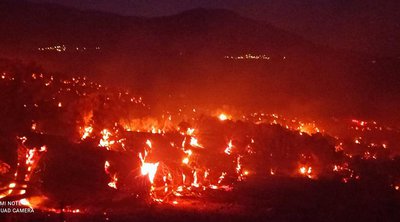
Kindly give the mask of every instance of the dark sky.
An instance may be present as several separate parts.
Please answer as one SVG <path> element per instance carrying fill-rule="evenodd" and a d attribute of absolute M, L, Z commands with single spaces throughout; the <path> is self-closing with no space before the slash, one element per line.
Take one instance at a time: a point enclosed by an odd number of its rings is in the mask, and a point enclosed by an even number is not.
<path fill-rule="evenodd" d="M 90 9 L 115 13 L 125 15 L 145 16 L 150 17 L 175 14 L 187 10 L 200 7 L 211 8 L 223 8 L 232 10 L 244 16 L 260 20 L 265 20 L 276 26 L 298 34 L 313 41 L 339 49 L 349 49 L 373 54 L 399 56 L 400 52 L 400 10 L 400 1 L 395 0 L 282 0 L 29 0 L 36 2 L 47 2 L 56 3 L 81 9 Z"/>

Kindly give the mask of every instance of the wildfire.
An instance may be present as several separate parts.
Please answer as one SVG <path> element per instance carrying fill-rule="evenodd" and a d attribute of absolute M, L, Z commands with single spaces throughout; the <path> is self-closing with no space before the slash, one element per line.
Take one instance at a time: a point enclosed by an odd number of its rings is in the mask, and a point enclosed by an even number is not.
<path fill-rule="evenodd" d="M 300 122 L 299 121 L 299 125 L 298 130 L 300 131 L 300 135 L 302 135 L 302 133 L 307 133 L 305 134 L 311 135 L 317 133 L 321 132 L 320 131 L 320 129 L 314 124 L 316 123 L 309 123 L 307 124 Z"/>
<path fill-rule="evenodd" d="M 304 176 L 306 176 L 311 179 L 312 177 L 312 167 L 309 166 L 309 167 L 304 166 L 299 168 L 299 173 Z"/>
<path fill-rule="evenodd" d="M 242 171 L 242 166 L 240 160 L 241 160 L 241 156 L 238 156 L 237 159 L 236 173 L 238 174 L 238 181 L 242 181 L 243 179 L 243 175 L 241 171 Z"/>
<path fill-rule="evenodd" d="M 113 140 L 109 140 L 111 135 L 112 135 L 110 131 L 106 129 L 103 129 L 101 132 L 102 137 L 99 143 L 100 148 L 101 147 L 106 147 L 108 151 L 109 150 L 111 145 L 112 145 L 116 142 Z"/>
<path fill-rule="evenodd" d="M 195 129 L 193 128 L 188 128 L 186 134 L 188 135 L 192 135 L 193 134 Z"/>
<path fill-rule="evenodd" d="M 109 161 L 105 161 L 104 168 L 106 174 L 110 176 L 111 180 L 108 184 L 108 186 L 112 188 L 117 189 L 117 185 L 118 179 L 115 173 L 113 176 L 112 173 L 110 171 L 110 165 Z"/>
<path fill-rule="evenodd" d="M 81 137 L 81 140 L 85 140 L 86 138 L 90 136 L 93 131 L 93 127 L 89 126 L 88 126 L 84 128 L 83 133 Z"/>
<path fill-rule="evenodd" d="M 23 200 L 22 198 L 19 202 L 21 205 L 31 207 L 31 203 L 25 198 Z"/>
<path fill-rule="evenodd" d="M 112 177 L 112 181 L 108 183 L 108 186 L 112 188 L 117 189 L 117 184 L 116 186 L 118 179 L 115 175 Z"/>
<path fill-rule="evenodd" d="M 146 140 L 146 145 L 151 149 L 152 148 L 152 144 L 150 140 Z"/>
<path fill-rule="evenodd" d="M 191 137 L 190 144 L 190 145 L 194 147 L 203 148 L 203 146 L 198 143 L 198 139 L 194 137 Z"/>
<path fill-rule="evenodd" d="M 231 117 L 228 115 L 224 113 L 222 113 L 218 115 L 218 119 L 221 121 L 225 121 L 230 119 Z"/>
<path fill-rule="evenodd" d="M 219 178 L 218 183 L 218 184 L 222 184 L 221 183 L 224 179 L 227 173 L 225 172 L 223 172 Z"/>
<path fill-rule="evenodd" d="M 155 163 L 142 163 L 141 172 L 142 175 L 144 176 L 148 175 L 149 181 L 152 183 L 154 183 L 154 178 L 156 174 L 159 163 L 159 162 Z"/>
<path fill-rule="evenodd" d="M 158 169 L 159 162 L 155 163 L 149 163 L 145 162 L 145 159 L 147 155 L 147 153 L 145 150 L 145 154 L 143 158 L 142 153 L 139 153 L 139 158 L 141 161 L 141 174 L 142 176 L 146 176 L 147 175 L 151 184 L 155 183 L 154 182 L 154 178 L 157 172 L 157 167 Z"/>
<path fill-rule="evenodd" d="M 190 157 L 192 154 L 192 150 L 188 149 L 190 150 L 183 150 L 183 151 L 187 156 L 183 158 L 182 163 L 185 164 L 189 164 L 190 158 Z"/>
<path fill-rule="evenodd" d="M 32 131 L 35 131 L 37 128 L 37 124 L 36 123 L 32 123 L 31 127 Z"/>
<path fill-rule="evenodd" d="M 232 144 L 232 140 L 230 140 L 227 147 L 226 147 L 224 151 L 227 155 L 231 155 L 232 150 L 233 146 Z"/>
<path fill-rule="evenodd" d="M 186 157 L 182 160 L 182 163 L 187 164 L 189 163 L 189 159 L 190 158 Z"/>
<path fill-rule="evenodd" d="M 280 140 L 284 140 L 287 132 L 288 137 L 295 135 L 294 139 L 300 138 L 299 143 L 305 138 L 313 137 L 315 133 L 321 132 L 314 122 L 308 123 L 302 122 L 297 119 L 286 119 L 279 114 L 254 113 L 248 116 L 243 114 L 241 121 L 252 129 L 245 132 L 239 130 L 231 132 L 226 121 L 233 118 L 226 113 L 212 112 L 212 123 L 225 130 L 218 132 L 217 143 L 213 143 L 215 138 L 206 131 L 200 135 L 200 143 L 196 134 L 203 131 L 201 119 L 196 116 L 181 117 L 187 114 L 181 109 L 176 116 L 169 112 L 164 113 L 161 118 L 149 118 L 133 119 L 129 117 L 119 117 L 119 113 L 111 113 L 118 118 L 95 122 L 100 116 L 93 117 L 93 110 L 82 120 L 77 120 L 80 124 L 74 128 L 81 140 L 98 136 L 99 141 L 97 145 L 108 150 L 112 149 L 119 152 L 105 152 L 111 156 L 104 164 L 104 171 L 109 179 L 105 185 L 115 189 L 129 189 L 129 185 L 125 184 L 125 174 L 116 170 L 116 161 L 113 157 L 117 154 L 133 156 L 135 162 L 140 164 L 140 173 L 138 168 L 132 171 L 136 173 L 134 179 L 140 178 L 150 182 L 150 194 L 153 201 L 177 204 L 177 197 L 194 196 L 201 196 L 202 192 L 207 189 L 230 191 L 234 185 L 245 182 L 246 178 L 271 175 L 288 176 L 300 176 L 312 179 L 318 178 L 321 168 L 308 165 L 316 160 L 312 154 L 302 155 L 302 160 L 284 166 L 277 164 L 274 158 L 280 158 L 272 151 L 281 147 L 280 141 L 266 142 L 269 135 L 264 138 L 255 133 L 260 125 L 266 128 L 275 123 L 273 136 L 278 135 Z M 15 173 L 4 185 L 0 194 L 0 199 L 9 196 L 31 195 L 28 189 L 32 175 L 39 171 L 35 170 L 40 158 L 47 150 L 47 146 L 28 147 L 26 143 L 27 137 L 18 137 L 18 162 Z M 347 141 L 338 137 L 331 147 L 339 155 L 343 153 L 343 159 L 348 160 L 352 154 L 345 153 L 348 143 L 360 147 L 370 144 L 371 150 L 362 151 L 363 159 L 377 159 L 374 149 L 391 149 L 393 143 L 384 139 L 377 141 L 368 141 L 367 136 L 351 135 Z M 340 175 L 345 175 L 341 179 L 345 182 L 352 178 L 356 179 L 360 178 L 355 170 L 350 169 L 350 164 L 334 165 L 330 163 L 328 169 Z M 61 81 L 65 86 L 61 92 L 73 90 L 73 84 L 90 86 L 94 89 L 105 89 L 100 85 L 92 84 L 81 79 Z M 124 92 L 120 92 L 118 97 L 107 96 L 104 104 L 120 98 L 135 104 L 142 104 L 142 99 L 137 99 Z M 32 125 L 27 125 L 26 130 L 33 134 L 38 134 L 38 129 L 45 134 L 44 125 L 39 119 L 31 120 Z M 379 130 L 383 130 L 373 122 L 359 121 L 352 121 L 359 129 L 374 126 Z M 4 164 L 0 160 L 0 174 L 5 174 L 14 168 Z M 29 207 L 35 202 L 28 198 L 20 199 L 21 203 Z M 26 103 L 26 110 L 30 107 L 41 108 L 35 103 Z M 282 146 L 282 151 L 287 156 L 291 155 L 292 150 L 287 150 Z M 263 161 L 260 166 L 255 165 L 260 160 L 268 160 L 267 164 Z M 139 152 L 136 147 L 139 143 L 144 149 Z M 80 95 L 89 95 L 89 92 L 75 92 Z M 67 212 L 80 213 L 79 208 Z M 53 101 L 63 97 L 52 96 Z M 37 82 L 42 76 L 34 75 Z M 3 79 L 12 79 L 7 75 L 3 75 Z M 191 113 L 202 113 L 191 109 Z M 53 109 L 57 102 L 51 102 Z M 58 107 L 63 107 L 62 103 L 58 102 Z M 393 187 L 399 191 L 399 185 Z M 159 144 L 164 149 L 157 149 Z M 178 126 L 179 121 L 185 124 Z M 51 80 L 46 78 L 45 84 Z M 216 160 L 221 163 L 212 164 Z M 120 151 L 115 148 L 122 146 Z M 55 80 L 54 82 L 49 88 L 56 84 Z M 256 171 L 260 168 L 262 172 Z M 138 154 L 139 162 L 136 158 Z"/>
<path fill-rule="evenodd" d="M 6 188 L 3 188 L 5 192 L 0 194 L 0 199 L 4 198 L 8 196 L 12 196 L 16 195 L 17 196 L 26 194 L 26 189 L 31 180 L 31 178 L 38 164 L 40 159 L 45 152 L 47 152 L 47 146 L 44 145 L 39 148 L 34 147 L 30 148 L 26 146 L 27 137 L 23 136 L 24 137 L 17 137 L 17 139 L 20 143 L 18 149 L 18 160 L 17 169 L 14 175 L 13 182 L 10 182 Z M 32 208 L 32 205 L 28 199 L 24 198 L 19 200 L 19 205 L 26 206 Z"/>
<path fill-rule="evenodd" d="M 199 187 L 200 186 L 198 182 L 197 171 L 193 171 L 193 183 L 191 185 L 195 187 Z"/>

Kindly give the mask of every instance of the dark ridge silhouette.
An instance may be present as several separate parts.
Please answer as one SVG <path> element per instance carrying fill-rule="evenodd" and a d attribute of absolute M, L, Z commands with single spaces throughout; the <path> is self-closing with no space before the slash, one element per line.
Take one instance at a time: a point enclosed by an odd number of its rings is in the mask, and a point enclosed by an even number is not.
<path fill-rule="evenodd" d="M 373 117 L 385 119 L 394 116 L 398 106 L 395 102 L 399 97 L 400 80 L 397 76 L 398 59 L 383 59 L 347 51 L 334 50 L 315 44 L 296 35 L 273 26 L 265 22 L 248 19 L 227 10 L 201 8 L 184 12 L 177 15 L 153 18 L 129 17 L 92 11 L 83 11 L 50 4 L 38 4 L 20 1 L 1 1 L 0 30 L 4 34 L 0 36 L 1 56 L 9 58 L 20 58 L 29 62 L 33 61 L 52 71 L 91 76 L 101 81 L 132 88 L 160 106 L 160 101 L 171 102 L 169 98 L 181 98 L 181 103 L 194 102 L 198 105 L 225 104 L 243 107 L 254 107 L 300 115 L 352 116 Z M 37 51 L 41 47 L 55 46 L 64 45 L 73 50 L 60 53 Z M 233 59 L 247 54 L 265 55 L 269 60 L 237 60 Z M 91 49 L 83 53 L 74 51 L 74 47 Z M 96 51 L 96 46 L 102 49 Z"/>

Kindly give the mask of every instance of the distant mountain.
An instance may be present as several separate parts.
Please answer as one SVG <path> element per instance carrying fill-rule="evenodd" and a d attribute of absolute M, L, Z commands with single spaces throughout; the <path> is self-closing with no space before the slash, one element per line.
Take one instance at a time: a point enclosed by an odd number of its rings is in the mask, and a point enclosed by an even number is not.
<path fill-rule="evenodd" d="M 297 34 L 313 41 L 339 49 L 353 50 L 380 56 L 400 56 L 400 42 L 396 40 L 400 38 L 399 22 L 400 18 L 400 2 L 396 0 L 301 0 L 217 0 L 193 0 L 187 1 L 165 0 L 161 1 L 157 0 L 136 1 L 126 0 L 116 0 L 112 1 L 106 0 L 68 0 L 28 0 L 36 2 L 52 2 L 75 7 L 112 12 L 123 15 L 137 15 L 151 17 L 158 15 L 167 15 L 176 14 L 183 11 L 198 7 L 221 8 L 235 11 L 246 17 L 267 21 L 276 26 Z"/>
<path fill-rule="evenodd" d="M 393 103 L 400 97 L 400 79 L 397 74 L 399 63 L 398 59 L 381 59 L 347 51 L 333 50 L 324 46 L 317 45 L 296 35 L 273 26 L 266 22 L 245 18 L 233 12 L 226 10 L 200 8 L 169 16 L 152 18 L 130 17 L 92 11 L 83 11 L 50 4 L 39 4 L 22 1 L 7 1 L 0 1 L 0 52 L 0 56 L 35 62 L 42 65 L 48 70 L 74 74 L 89 75 L 102 81 L 131 87 L 159 105 L 163 102 L 181 103 L 212 104 L 216 105 L 229 104 L 245 107 L 266 108 L 296 115 L 308 115 L 313 113 L 330 115 L 383 116 L 392 115 L 398 104 Z M 60 52 L 46 49 L 53 46 L 60 46 Z M 391 109 L 382 110 L 383 106 Z"/>
<path fill-rule="evenodd" d="M 45 45 L 63 42 L 68 43 L 83 43 L 87 44 L 93 41 L 112 39 L 116 36 L 112 34 L 119 32 L 127 26 L 135 18 L 126 19 L 126 18 L 110 14 L 93 12 L 85 12 L 56 5 L 48 4 L 38 4 L 21 1 L 6 1 L 0 1 L 1 18 L 0 27 L 3 33 L 8 33 L 0 38 L 5 42 L 14 46 L 24 47 Z"/>
<path fill-rule="evenodd" d="M 400 42 L 396 40 L 400 38 L 400 1 L 396 0 L 323 0 L 267 0 L 261 7 L 257 0 L 248 0 L 245 6 L 232 8 L 242 13 L 256 18 L 262 20 L 266 20 L 279 27 L 289 30 L 315 42 L 328 45 L 331 47 L 353 50 L 380 56 L 390 56 L 394 57 L 400 55 Z"/>
<path fill-rule="evenodd" d="M 244 18 L 230 11 L 224 10 L 194 9 L 174 16 L 155 18 L 124 17 L 116 15 L 91 11 L 81 11 L 50 4 L 38 4 L 20 1 L 1 1 L 0 10 L 4 13 L 0 14 L 0 29 L 7 34 L 0 37 L 3 44 L 17 46 L 24 50 L 59 43 L 85 45 L 102 45 L 106 47 L 112 44 L 112 48 L 122 48 L 128 50 L 144 50 L 149 51 L 153 50 L 168 53 L 182 52 L 192 54 L 197 53 L 200 48 L 205 49 L 214 54 L 241 53 L 245 52 L 283 54 L 293 52 L 297 50 L 307 50 L 313 47 L 310 43 L 294 35 L 281 30 L 266 23 Z"/>

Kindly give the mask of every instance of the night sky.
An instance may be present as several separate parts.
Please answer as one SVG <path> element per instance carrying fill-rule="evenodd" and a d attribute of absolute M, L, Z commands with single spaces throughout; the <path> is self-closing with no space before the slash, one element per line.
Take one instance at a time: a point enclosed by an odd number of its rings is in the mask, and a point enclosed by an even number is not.
<path fill-rule="evenodd" d="M 47 2 L 60 4 L 77 8 L 104 11 L 122 15 L 143 16 L 149 17 L 170 15 L 194 8 L 224 8 L 237 12 L 243 16 L 266 21 L 278 27 L 295 33 L 315 42 L 340 49 L 347 49 L 377 55 L 400 56 L 400 46 L 400 24 L 400 1 L 394 0 L 272 0 L 157 0 L 29 0 L 36 2 Z"/>

